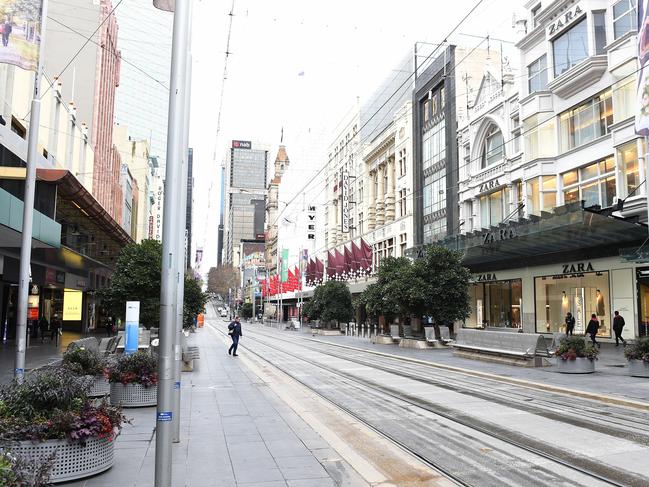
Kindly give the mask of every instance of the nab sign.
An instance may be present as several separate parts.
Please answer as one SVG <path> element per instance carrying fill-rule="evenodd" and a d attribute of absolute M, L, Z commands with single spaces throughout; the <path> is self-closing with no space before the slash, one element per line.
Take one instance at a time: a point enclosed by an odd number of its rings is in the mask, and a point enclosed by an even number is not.
<path fill-rule="evenodd" d="M 241 149 L 251 149 L 252 143 L 251 145 L 251 141 L 245 141 L 233 140 L 232 143 L 232 148 Z"/>

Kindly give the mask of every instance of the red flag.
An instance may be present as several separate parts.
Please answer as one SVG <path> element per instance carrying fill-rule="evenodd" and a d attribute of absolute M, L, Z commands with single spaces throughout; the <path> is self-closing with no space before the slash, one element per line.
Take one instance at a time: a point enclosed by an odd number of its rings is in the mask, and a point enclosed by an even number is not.
<path fill-rule="evenodd" d="M 362 274 L 362 267 L 363 259 L 362 252 L 359 246 L 352 242 L 352 250 L 351 248 L 353 259 L 353 271 L 355 274 L 357 276 Z"/>
<path fill-rule="evenodd" d="M 368 274 L 372 272 L 372 262 L 373 252 L 372 247 L 368 244 L 361 238 L 362 267 L 363 271 Z"/>
<path fill-rule="evenodd" d="M 344 276 L 348 279 L 354 276 L 356 268 L 354 264 L 354 260 L 352 252 L 347 246 L 343 246 L 344 260 Z"/>
<path fill-rule="evenodd" d="M 335 278 L 336 270 L 336 260 L 335 253 L 334 255 L 331 251 L 327 251 L 327 275 L 328 279 L 333 279 Z"/>
<path fill-rule="evenodd" d="M 315 284 L 319 284 L 323 282 L 324 276 L 324 263 L 318 258 L 316 258 L 315 267 L 314 282 Z"/>
<path fill-rule="evenodd" d="M 336 278 L 342 280 L 345 268 L 345 266 L 344 255 L 337 249 L 335 249 L 335 260 Z"/>

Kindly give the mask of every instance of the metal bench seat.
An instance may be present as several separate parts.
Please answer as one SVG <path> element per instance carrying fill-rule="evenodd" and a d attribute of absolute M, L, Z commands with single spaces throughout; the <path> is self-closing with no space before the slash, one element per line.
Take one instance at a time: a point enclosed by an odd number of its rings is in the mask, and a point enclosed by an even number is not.
<path fill-rule="evenodd" d="M 516 357 L 533 358 L 538 355 L 541 356 L 547 356 L 547 349 L 544 338 L 540 334 L 530 333 L 516 333 L 497 331 L 486 331 L 475 329 L 469 329 L 463 328 L 458 331 L 456 341 L 453 345 L 456 349 L 460 350 L 465 349 L 470 351 Z"/>

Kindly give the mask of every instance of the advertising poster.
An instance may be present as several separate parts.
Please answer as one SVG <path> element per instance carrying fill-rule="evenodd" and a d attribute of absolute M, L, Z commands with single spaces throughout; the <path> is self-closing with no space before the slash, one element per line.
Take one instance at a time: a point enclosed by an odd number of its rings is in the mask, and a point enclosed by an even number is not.
<path fill-rule="evenodd" d="M 139 329 L 139 323 L 140 301 L 126 301 L 125 328 L 125 344 L 124 353 L 127 354 L 135 353 L 138 349 Z"/>
<path fill-rule="evenodd" d="M 2 43 L 0 47 L 0 63 L 11 64 L 26 70 L 37 70 L 39 52 L 42 5 L 42 0 L 0 0 L 0 32 Z"/>
<path fill-rule="evenodd" d="M 78 290 L 64 289 L 63 312 L 63 321 L 82 321 L 82 312 L 83 292 Z"/>

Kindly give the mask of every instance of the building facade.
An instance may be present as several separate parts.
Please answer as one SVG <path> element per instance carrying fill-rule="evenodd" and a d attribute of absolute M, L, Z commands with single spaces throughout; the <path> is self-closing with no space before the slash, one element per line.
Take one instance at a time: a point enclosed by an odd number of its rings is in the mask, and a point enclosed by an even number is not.
<path fill-rule="evenodd" d="M 517 44 L 522 72 L 517 87 L 486 73 L 485 84 L 491 83 L 493 95 L 475 101 L 472 121 L 463 128 L 460 146 L 467 163 L 459 184 L 460 216 L 463 235 L 444 243 L 464 251 L 464 262 L 473 272 L 474 282 L 471 286 L 471 315 L 465 327 L 499 326 L 520 327 L 527 332 L 554 333 L 565 332 L 565 316 L 569 311 L 576 319 L 575 333 L 583 333 L 592 313 L 600 320 L 599 337 L 610 340 L 613 311 L 619 311 L 626 320 L 625 337 L 646 336 L 649 323 L 649 276 L 643 245 L 648 230 L 641 222 L 647 222 L 645 179 L 645 141 L 634 133 L 634 106 L 637 69 L 635 3 L 627 1 L 559 1 L 526 3 L 526 14 L 517 23 L 521 37 Z"/>
<path fill-rule="evenodd" d="M 224 235 L 223 262 L 227 265 L 238 267 L 241 261 L 240 248 L 239 243 L 245 239 L 252 240 L 263 239 L 265 228 L 266 192 L 268 150 L 264 148 L 253 148 L 253 143 L 249 141 L 232 140 L 232 146 L 227 153 L 225 165 L 225 193 L 226 197 L 224 213 L 225 218 Z"/>
<path fill-rule="evenodd" d="M 265 259 L 268 272 L 271 274 L 277 273 L 278 243 L 278 217 L 279 211 L 284 211 L 287 202 L 279 200 L 280 186 L 284 172 L 288 169 L 290 162 L 284 145 L 280 145 L 275 161 L 273 177 L 268 185 L 266 212 Z M 277 207 L 282 204 L 281 210 Z"/>

